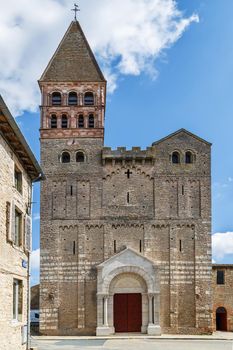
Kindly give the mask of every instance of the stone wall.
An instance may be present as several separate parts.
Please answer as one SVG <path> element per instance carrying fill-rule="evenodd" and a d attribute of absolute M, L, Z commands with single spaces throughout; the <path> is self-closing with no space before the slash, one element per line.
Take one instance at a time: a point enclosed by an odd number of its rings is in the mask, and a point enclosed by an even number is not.
<path fill-rule="evenodd" d="M 233 296 L 232 292 L 233 288 L 233 265 L 228 265 L 214 264 L 212 271 L 212 277 L 213 299 L 213 329 L 216 330 L 216 310 L 219 308 L 225 308 L 227 315 L 227 331 L 233 331 Z M 224 271 L 224 284 L 217 284 L 217 271 Z"/>
<path fill-rule="evenodd" d="M 52 139 L 41 139 L 41 159 L 46 178 L 42 185 L 41 196 L 41 330 L 42 334 L 94 334 L 97 320 L 96 307 L 97 276 L 96 269 L 97 265 L 129 246 L 160 266 L 161 292 L 160 313 L 162 332 L 177 333 L 210 333 L 212 329 L 212 294 L 210 285 L 211 277 L 211 247 L 210 234 L 211 230 L 210 183 L 210 145 L 184 131 L 153 145 L 146 152 L 135 147 L 131 152 L 120 147 L 116 152 L 104 147 L 101 139 L 92 138 Z M 73 156 L 78 149 L 82 149 L 87 157 L 86 163 L 76 163 Z M 70 164 L 63 164 L 59 161 L 60 153 L 66 149 L 72 155 Z M 181 157 L 181 164 L 172 164 L 171 155 L 174 150 L 179 150 Z M 184 159 L 186 150 L 191 150 L 195 159 L 192 164 L 185 164 Z M 73 189 L 71 196 L 70 185 Z"/>

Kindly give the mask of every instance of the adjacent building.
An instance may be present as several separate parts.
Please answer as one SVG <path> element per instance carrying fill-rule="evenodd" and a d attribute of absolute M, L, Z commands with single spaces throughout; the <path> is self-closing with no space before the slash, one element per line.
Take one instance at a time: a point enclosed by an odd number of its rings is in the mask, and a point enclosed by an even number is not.
<path fill-rule="evenodd" d="M 39 81 L 42 96 L 41 111 L 41 164 L 46 177 L 41 186 L 41 262 L 40 307 L 40 330 L 43 335 L 85 335 L 89 334 L 106 335 L 118 332 L 138 332 L 151 334 L 172 333 L 199 334 L 212 332 L 211 245 L 211 200 L 210 171 L 211 143 L 183 129 L 155 142 L 145 150 L 134 146 L 130 151 L 121 146 L 115 150 L 104 146 L 104 135 L 106 92 L 106 82 L 78 22 L 73 21 Z"/>
<path fill-rule="evenodd" d="M 233 332 L 233 292 L 232 294 L 233 288 L 233 264 L 213 264 L 212 282 L 213 294 L 213 320 L 214 330 L 229 331 Z"/>
<path fill-rule="evenodd" d="M 12 116 L 2 98 L 0 96 L 0 157 L 1 161 L 0 174 L 0 288 L 0 337 L 1 349 L 14 350 L 26 349 L 27 336 L 29 289 L 29 275 L 28 271 L 29 263 L 29 255 L 31 248 L 31 217 L 32 195 L 32 182 L 38 180 L 41 175 L 41 169 Z"/>

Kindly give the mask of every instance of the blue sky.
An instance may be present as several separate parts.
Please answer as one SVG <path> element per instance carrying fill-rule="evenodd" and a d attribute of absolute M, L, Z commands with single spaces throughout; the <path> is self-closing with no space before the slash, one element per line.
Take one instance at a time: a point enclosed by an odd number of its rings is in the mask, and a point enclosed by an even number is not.
<path fill-rule="evenodd" d="M 156 77 L 141 66 L 137 73 L 121 69 L 117 73 L 115 90 L 107 97 L 105 145 L 113 147 L 122 146 L 129 148 L 136 146 L 147 147 L 154 141 L 159 139 L 180 128 L 185 128 L 205 139 L 213 143 L 212 152 L 212 167 L 213 233 L 221 233 L 221 244 L 219 240 L 215 241 L 214 260 L 218 262 L 233 263 L 233 224 L 232 220 L 233 206 L 233 139 L 232 135 L 233 125 L 233 45 L 232 41 L 233 33 L 233 23 L 232 19 L 233 7 L 233 0 L 213 0 L 209 1 L 201 0 L 181 0 L 176 2 L 179 10 L 183 11 L 183 16 L 187 18 L 197 13 L 200 22 L 193 21 L 173 44 L 161 49 L 151 64 L 156 69 Z M 33 151 L 39 160 L 39 111 L 29 112 L 29 107 L 17 120 Z M 35 184 L 34 192 L 33 249 L 39 249 L 39 185 Z M 57 42 L 52 42 L 51 47 L 45 52 L 46 62 L 64 33 L 64 28 L 68 27 L 71 17 L 69 13 L 56 36 Z M 116 61 L 120 59 L 116 54 L 116 60 L 111 61 L 106 71 L 114 72 Z M 102 68 L 106 69 L 106 64 L 99 54 L 98 45 L 93 40 Z M 88 19 L 83 16 L 80 21 L 87 33 L 91 32 L 86 23 Z M 35 268 L 34 273 L 34 282 L 38 278 Z M 41 103 L 37 95 L 37 104 Z M 85 2 L 82 6 L 85 11 Z M 30 60 L 30 54 L 27 59 Z"/>

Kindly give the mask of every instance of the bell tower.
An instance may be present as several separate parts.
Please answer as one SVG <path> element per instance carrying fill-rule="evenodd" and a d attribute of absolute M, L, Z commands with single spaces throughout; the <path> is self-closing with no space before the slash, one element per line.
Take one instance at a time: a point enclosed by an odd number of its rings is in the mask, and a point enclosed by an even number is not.
<path fill-rule="evenodd" d="M 103 147 L 106 91 L 106 82 L 81 28 L 79 22 L 75 20 L 70 25 L 65 35 L 39 81 L 42 96 L 40 137 L 41 147 L 41 163 L 45 176 L 41 189 L 41 243 L 40 310 L 41 314 L 40 329 L 41 333 L 53 335 L 64 334 L 70 329 L 69 334 L 81 334 L 88 331 L 91 323 L 97 320 L 85 321 L 85 311 L 84 307 L 85 289 L 94 290 L 93 281 L 85 282 L 84 276 L 79 273 L 85 266 L 85 228 L 100 219 L 101 215 L 102 173 L 102 160 L 101 156 Z"/>
<path fill-rule="evenodd" d="M 95 138 L 103 140 L 104 134 L 105 101 L 106 97 L 106 82 L 94 56 L 78 21 L 73 21 L 70 26 L 40 79 L 39 84 L 42 96 L 41 117 L 41 139 L 74 138 Z"/>

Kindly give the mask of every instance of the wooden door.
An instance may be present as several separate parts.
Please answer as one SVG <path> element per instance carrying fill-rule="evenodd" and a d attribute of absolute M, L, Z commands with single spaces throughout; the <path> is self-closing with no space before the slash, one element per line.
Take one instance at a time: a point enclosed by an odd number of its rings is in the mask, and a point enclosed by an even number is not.
<path fill-rule="evenodd" d="M 115 332 L 141 332 L 142 318 L 142 299 L 141 294 L 133 294 L 114 294 L 114 322 Z"/>

